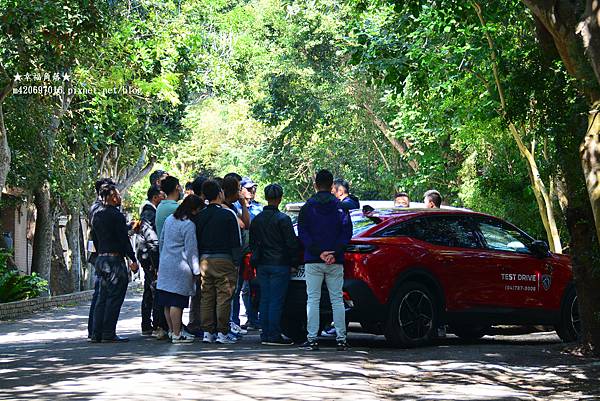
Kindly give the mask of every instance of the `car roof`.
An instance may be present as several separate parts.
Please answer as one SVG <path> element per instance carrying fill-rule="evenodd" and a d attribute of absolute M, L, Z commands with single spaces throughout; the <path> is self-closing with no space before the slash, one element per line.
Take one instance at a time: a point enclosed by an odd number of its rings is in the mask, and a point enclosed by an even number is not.
<path fill-rule="evenodd" d="M 394 212 L 403 212 L 420 210 L 419 211 L 451 210 L 454 211 L 470 211 L 470 209 L 460 208 L 450 206 L 442 205 L 440 209 L 431 209 L 425 208 L 425 204 L 420 202 L 410 202 L 410 208 L 400 208 L 394 207 L 394 202 L 385 200 L 362 200 L 359 202 L 360 206 L 360 210 L 365 206 L 370 206 L 375 209 L 377 213 L 381 211 L 387 211 L 383 214 L 391 214 Z M 294 203 L 289 203 L 285 205 L 285 212 L 298 212 L 305 202 L 296 202 Z"/>

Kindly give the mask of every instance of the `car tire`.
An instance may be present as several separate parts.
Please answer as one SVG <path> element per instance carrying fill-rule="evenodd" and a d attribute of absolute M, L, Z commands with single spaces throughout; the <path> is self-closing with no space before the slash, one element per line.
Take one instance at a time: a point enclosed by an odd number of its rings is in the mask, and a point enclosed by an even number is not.
<path fill-rule="evenodd" d="M 433 291 L 423 284 L 416 282 L 408 282 L 401 285 L 396 292 L 390 305 L 389 315 L 384 332 L 386 339 L 391 345 L 401 347 L 414 347 L 426 345 L 434 338 L 439 321 L 440 313 L 439 301 Z"/>
<path fill-rule="evenodd" d="M 450 326 L 450 331 L 460 338 L 464 340 L 472 341 L 481 339 L 485 335 L 488 333 L 490 326 L 476 326 L 478 325 L 470 326 L 461 325 L 457 326 L 452 325 L 454 326 Z"/>
<path fill-rule="evenodd" d="M 556 332 L 563 342 L 572 342 L 579 339 L 581 331 L 579 310 L 578 309 L 577 296 L 576 291 L 574 286 L 572 286 L 567 290 L 563 300 L 560 313 L 560 323 L 555 326 Z"/>

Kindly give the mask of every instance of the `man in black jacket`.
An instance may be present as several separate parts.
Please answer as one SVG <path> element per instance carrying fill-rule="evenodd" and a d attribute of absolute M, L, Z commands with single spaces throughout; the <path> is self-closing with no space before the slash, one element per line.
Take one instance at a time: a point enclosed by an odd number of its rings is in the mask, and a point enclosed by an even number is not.
<path fill-rule="evenodd" d="M 280 324 L 282 311 L 290 278 L 290 267 L 299 265 L 299 244 L 290 217 L 278 210 L 283 196 L 283 188 L 278 184 L 270 184 L 265 189 L 265 197 L 268 203 L 260 214 L 255 217 L 250 227 L 250 248 L 254 255 L 253 261 L 257 266 L 257 277 L 261 287 L 260 316 L 262 330 L 261 335 L 261 342 L 265 345 L 290 345 L 294 342 L 282 337 Z"/>
<path fill-rule="evenodd" d="M 142 322 L 142 335 L 150 335 L 160 327 L 164 330 L 168 330 L 162 309 L 155 304 L 154 299 L 154 291 L 158 273 L 159 251 L 158 246 L 159 242 L 155 225 L 156 208 L 165 196 L 157 186 L 152 185 L 147 192 L 147 201 L 142 205 L 140 215 L 140 223 L 138 233 L 138 239 L 136 249 L 136 255 L 144 272 L 144 289 L 141 308 Z"/>
<path fill-rule="evenodd" d="M 350 193 L 350 187 L 348 181 L 338 178 L 333 181 L 332 194 L 338 198 L 340 208 L 347 211 L 355 210 L 360 208 L 359 198 Z"/>
<path fill-rule="evenodd" d="M 138 272 L 137 260 L 128 237 L 128 226 L 124 216 L 117 207 L 121 205 L 121 198 L 119 192 L 113 184 L 103 184 L 100 191 L 100 196 L 103 202 L 103 207 L 95 213 L 92 226 L 93 237 L 97 253 L 95 268 L 99 281 L 99 290 L 98 297 L 94 310 L 92 342 L 119 342 L 129 340 L 116 335 L 116 326 L 122 305 L 126 294 L 128 282 L 128 272 L 125 257 L 129 258 L 131 262 L 129 266 L 132 272 Z"/>

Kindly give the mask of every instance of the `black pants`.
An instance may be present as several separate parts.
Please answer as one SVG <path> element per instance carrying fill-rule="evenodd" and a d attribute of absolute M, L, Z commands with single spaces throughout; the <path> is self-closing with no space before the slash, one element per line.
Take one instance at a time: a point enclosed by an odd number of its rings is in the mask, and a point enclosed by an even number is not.
<path fill-rule="evenodd" d="M 88 320 L 88 337 L 91 338 L 93 334 L 93 318 L 94 316 L 95 306 L 97 302 L 99 290 L 99 286 L 100 280 L 98 276 L 94 275 L 94 291 L 91 303 Z"/>
<path fill-rule="evenodd" d="M 143 267 L 144 271 L 144 289 L 141 308 L 142 321 L 141 326 L 142 331 L 156 330 L 159 326 L 168 332 L 168 326 L 164 315 L 163 308 L 156 303 L 155 288 L 152 284 L 156 281 L 157 277 L 155 270 L 149 267 Z"/>
<path fill-rule="evenodd" d="M 99 256 L 95 266 L 99 281 L 99 288 L 98 297 L 94 311 L 93 324 L 94 328 L 92 337 L 95 339 L 110 339 L 115 337 L 116 333 L 116 326 L 120 312 L 121 307 L 124 301 L 128 284 L 128 272 L 124 258 L 113 256 Z"/>

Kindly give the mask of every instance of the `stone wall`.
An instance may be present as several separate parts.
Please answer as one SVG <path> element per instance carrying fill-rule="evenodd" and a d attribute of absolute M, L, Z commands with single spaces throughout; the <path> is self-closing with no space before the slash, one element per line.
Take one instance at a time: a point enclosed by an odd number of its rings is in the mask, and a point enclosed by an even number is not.
<path fill-rule="evenodd" d="M 8 320 L 21 318 L 28 314 L 30 314 L 42 310 L 73 303 L 87 302 L 91 300 L 93 295 L 93 290 L 57 296 L 41 297 L 26 300 L 0 304 L 0 320 Z"/>

